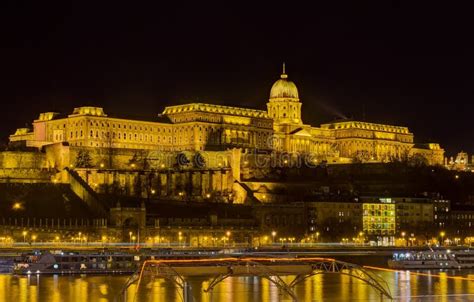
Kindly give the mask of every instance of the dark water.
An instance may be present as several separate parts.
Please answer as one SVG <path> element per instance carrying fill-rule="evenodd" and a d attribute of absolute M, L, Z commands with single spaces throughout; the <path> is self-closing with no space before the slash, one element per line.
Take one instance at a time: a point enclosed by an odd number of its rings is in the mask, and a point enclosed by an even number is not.
<path fill-rule="evenodd" d="M 132 285 L 123 297 L 118 294 L 129 276 L 17 276 L 2 274 L 0 278 L 0 301 L 46 301 L 50 302 L 81 301 L 183 301 L 181 294 L 171 282 L 160 279 L 150 280 L 142 284 L 138 290 L 136 285 Z M 426 272 L 429 276 L 421 275 L 405 272 L 376 271 L 387 282 L 391 292 L 396 301 L 474 301 L 474 271 L 459 271 L 454 270 L 442 272 L 438 271 Z M 225 280 L 216 286 L 212 294 L 204 293 L 201 289 L 209 284 L 209 279 L 189 279 L 192 295 L 196 301 L 234 302 L 232 301 L 291 301 L 289 295 L 280 292 L 277 287 L 267 280 L 255 277 L 233 277 Z M 295 288 L 299 301 L 382 301 L 378 292 L 360 280 L 343 275 L 332 274 L 314 276 Z M 292 276 L 282 278 L 286 281 L 292 280 Z"/>

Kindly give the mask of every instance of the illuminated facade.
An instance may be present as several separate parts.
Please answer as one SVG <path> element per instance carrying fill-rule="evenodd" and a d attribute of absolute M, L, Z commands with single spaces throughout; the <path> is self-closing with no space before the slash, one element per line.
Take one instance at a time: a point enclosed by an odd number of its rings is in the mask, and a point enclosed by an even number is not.
<path fill-rule="evenodd" d="M 319 128 L 304 124 L 301 117 L 302 104 L 300 101 L 297 87 L 284 71 L 272 87 L 266 111 L 244 108 L 199 103 L 195 103 L 166 107 L 158 120 L 150 121 L 131 120 L 109 117 L 101 107 L 76 107 L 71 115 L 63 116 L 54 112 L 41 113 L 38 119 L 33 121 L 33 131 L 23 128 L 17 130 L 10 138 L 11 143 L 25 142 L 27 146 L 38 147 L 58 143 L 66 142 L 71 146 L 101 148 L 116 148 L 173 151 L 196 151 L 209 150 L 214 151 L 239 148 L 249 151 L 261 150 L 295 154 L 312 154 L 316 160 L 327 160 L 331 162 L 370 161 L 386 161 L 417 153 L 427 157 L 430 164 L 443 164 L 444 150 L 437 144 L 429 144 L 424 147 L 414 147 L 414 135 L 405 127 L 346 120 L 323 124 Z"/>
<path fill-rule="evenodd" d="M 27 132 L 23 129 L 19 129 L 15 134 L 10 136 L 10 142 L 25 141 L 27 146 L 38 147 L 55 143 L 68 142 L 70 146 L 89 147 L 139 149 L 171 151 L 198 150 L 220 150 L 235 147 L 245 148 L 254 147 L 265 149 L 266 141 L 272 132 L 272 122 L 264 111 L 195 103 L 181 106 L 165 107 L 164 114 L 168 121 L 164 122 L 154 122 L 113 118 L 106 115 L 102 108 L 92 107 L 83 107 L 75 108 L 73 113 L 66 117 L 61 117 L 58 113 L 50 112 L 41 114 L 33 123 L 33 132 Z"/>
<path fill-rule="evenodd" d="M 363 203 L 363 228 L 364 232 L 369 236 L 394 236 L 396 231 L 396 208 L 394 203 Z"/>
<path fill-rule="evenodd" d="M 474 172 L 474 156 L 470 157 L 467 152 L 461 151 L 454 157 L 451 156 L 448 161 L 448 158 L 445 158 L 445 167 L 451 170 L 463 171 L 467 171 Z"/>

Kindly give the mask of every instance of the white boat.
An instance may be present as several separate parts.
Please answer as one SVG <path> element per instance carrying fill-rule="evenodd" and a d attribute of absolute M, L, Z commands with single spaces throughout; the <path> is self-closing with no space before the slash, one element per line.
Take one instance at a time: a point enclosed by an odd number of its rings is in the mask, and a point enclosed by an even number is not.
<path fill-rule="evenodd" d="M 67 253 L 33 252 L 35 253 L 23 255 L 20 260 L 15 262 L 13 269 L 13 274 L 78 274 L 130 274 L 137 270 L 140 264 L 140 256 L 122 253 L 93 253 L 89 254 L 83 253 Z"/>
<path fill-rule="evenodd" d="M 388 267 L 396 269 L 465 269 L 474 268 L 474 250 L 459 250 L 453 251 L 449 250 L 434 250 L 415 252 L 404 252 L 394 253 L 392 259 L 388 261 Z"/>

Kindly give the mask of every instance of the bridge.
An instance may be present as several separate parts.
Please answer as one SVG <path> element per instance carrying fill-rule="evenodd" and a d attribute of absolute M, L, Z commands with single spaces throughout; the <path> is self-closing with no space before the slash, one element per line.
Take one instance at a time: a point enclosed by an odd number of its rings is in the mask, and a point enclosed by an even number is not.
<path fill-rule="evenodd" d="M 343 274 L 364 282 L 380 293 L 381 299 L 385 298 L 392 299 L 388 285 L 385 280 L 373 272 L 358 265 L 340 261 L 331 258 L 311 257 L 301 258 L 267 257 L 227 257 L 223 258 L 189 259 L 161 259 L 144 261 L 139 271 L 129 278 L 122 291 L 123 294 L 130 285 L 137 283 L 137 290 L 139 290 L 144 278 L 148 275 L 152 278 L 161 278 L 171 281 L 183 294 L 183 301 L 189 301 L 186 278 L 199 276 L 212 278 L 204 292 L 212 292 L 215 286 L 229 277 L 246 276 L 255 276 L 267 279 L 278 288 L 291 297 L 292 301 L 299 301 L 294 291 L 294 287 L 307 279 L 319 274 Z M 280 277 L 290 275 L 296 276 L 290 283 L 286 282 Z"/>

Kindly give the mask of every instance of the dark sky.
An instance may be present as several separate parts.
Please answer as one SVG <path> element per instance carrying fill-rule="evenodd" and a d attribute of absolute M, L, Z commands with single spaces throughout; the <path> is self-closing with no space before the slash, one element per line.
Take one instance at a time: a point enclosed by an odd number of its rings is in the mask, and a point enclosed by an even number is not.
<path fill-rule="evenodd" d="M 408 126 L 418 142 L 436 141 L 441 143 L 450 154 L 462 150 L 474 153 L 474 144 L 472 132 L 474 64 L 472 39 L 473 23 L 468 7 L 397 4 L 378 1 L 347 5 L 333 1 L 334 5 L 296 6 L 294 0 L 260 7 L 256 4 L 233 6 L 223 1 L 220 6 L 193 6 L 181 1 L 175 7 L 158 0 L 154 6 L 139 6 L 130 1 L 125 4 L 80 6 L 49 4 L 39 1 L 34 5 L 8 1 L 1 4 L 0 95 L 3 106 L 0 128 L 0 139 L 6 142 L 8 134 L 36 118 L 40 112 L 55 110 L 69 114 L 76 105 L 101 105 L 110 116 L 153 117 L 167 105 L 192 101 L 245 106 L 265 109 L 271 84 L 279 77 L 282 61 L 286 62 L 290 80 L 296 81 L 303 104 L 303 122 L 315 125 L 343 116 Z"/>

